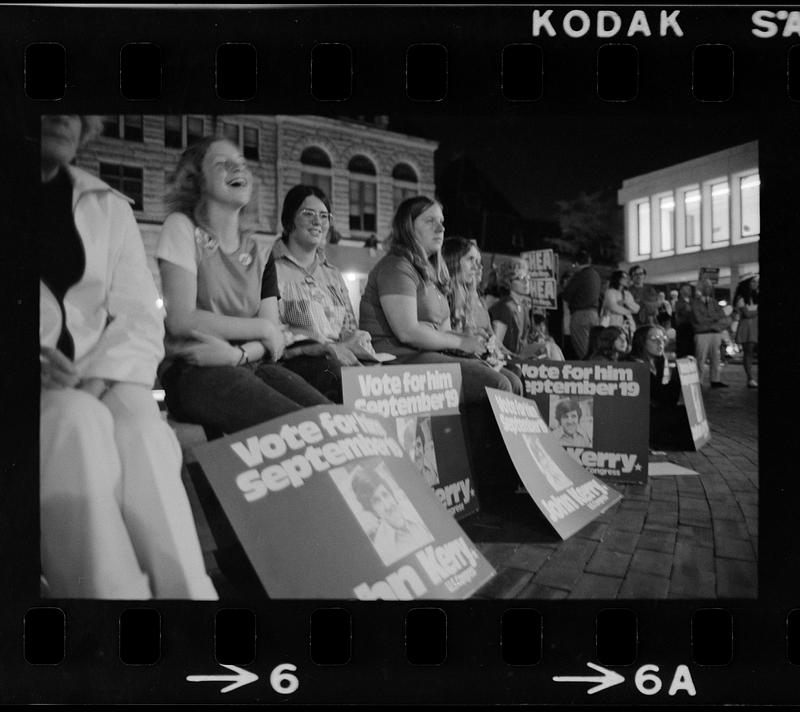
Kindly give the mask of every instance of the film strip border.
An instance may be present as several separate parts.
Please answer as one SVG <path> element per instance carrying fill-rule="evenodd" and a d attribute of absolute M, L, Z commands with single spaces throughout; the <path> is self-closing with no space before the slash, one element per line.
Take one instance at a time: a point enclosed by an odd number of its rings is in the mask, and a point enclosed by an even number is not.
<path fill-rule="evenodd" d="M 675 704 L 713 700 L 753 702 L 762 697 L 751 681 L 791 674 L 800 663 L 800 609 L 756 619 L 738 607 L 695 606 L 688 615 L 677 607 L 623 606 L 584 603 L 581 609 L 562 601 L 562 612 L 548 605 L 532 607 L 489 604 L 479 615 L 470 605 L 390 606 L 379 611 L 369 606 L 274 603 L 266 612 L 243 607 L 101 604 L 98 608 L 41 606 L 29 609 L 22 620 L 15 659 L 5 656 L 6 670 L 20 674 L 26 701 L 50 701 L 70 699 L 85 701 L 145 701 L 248 700 L 253 696 L 260 701 L 367 701 L 386 684 L 396 702 L 430 700 L 489 702 L 554 699 L 587 699 L 584 695 L 617 687 L 615 694 L 593 699 L 609 702 L 630 699 Z M 791 702 L 793 693 L 775 685 L 769 698 L 776 702 Z M 114 687 L 135 682 L 141 687 L 126 694 Z M 408 689 L 406 682 L 425 681 L 425 689 Z M 239 696 L 218 697 L 242 687 Z M 6 630 L 7 639 L 20 631 Z M 575 657 L 574 645 L 583 653 Z"/>
<path fill-rule="evenodd" d="M 131 101 L 157 101 L 174 87 L 165 86 L 164 48 L 156 42 L 126 43 L 119 48 L 119 91 L 122 98 Z M 692 47 L 686 80 L 693 99 L 703 102 L 723 102 L 734 96 L 736 54 L 734 48 L 725 43 L 702 43 Z M 307 60 L 310 70 L 308 90 L 314 99 L 321 102 L 345 102 L 351 98 L 357 70 L 352 47 L 348 43 L 326 42 L 312 46 Z M 657 71 L 657 67 L 642 67 L 638 46 L 630 43 L 605 43 L 595 51 L 596 94 L 599 99 L 612 102 L 628 102 L 636 100 L 640 90 L 640 75 L 644 70 Z M 401 63 L 406 98 L 415 102 L 438 102 L 447 100 L 450 57 L 447 46 L 440 43 L 416 43 L 408 46 Z M 216 98 L 226 101 L 246 102 L 254 100 L 259 88 L 259 49 L 252 43 L 228 42 L 215 47 L 213 62 L 213 82 Z M 503 99 L 515 102 L 533 102 L 544 96 L 546 52 L 541 45 L 530 43 L 511 43 L 500 51 L 499 82 Z M 25 47 L 25 93 L 30 100 L 56 101 L 65 98 L 68 85 L 67 49 L 59 42 L 36 42 Z M 786 53 L 786 96 L 793 101 L 800 101 L 800 45 L 792 45 Z"/>

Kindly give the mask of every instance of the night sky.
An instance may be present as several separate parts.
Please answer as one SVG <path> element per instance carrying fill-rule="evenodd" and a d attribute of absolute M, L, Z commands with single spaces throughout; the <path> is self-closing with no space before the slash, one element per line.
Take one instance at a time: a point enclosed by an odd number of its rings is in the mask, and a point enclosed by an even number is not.
<path fill-rule="evenodd" d="M 618 189 L 624 179 L 757 139 L 758 133 L 752 118 L 740 117 L 715 118 L 648 116 L 623 120 L 613 117 L 591 118 L 572 115 L 518 117 L 431 117 L 391 116 L 390 129 L 441 141 L 436 156 L 437 166 L 464 151 L 477 167 L 487 174 L 524 217 L 546 220 L 555 219 L 556 200 L 576 197 L 580 191 L 593 192 L 606 188 Z"/>

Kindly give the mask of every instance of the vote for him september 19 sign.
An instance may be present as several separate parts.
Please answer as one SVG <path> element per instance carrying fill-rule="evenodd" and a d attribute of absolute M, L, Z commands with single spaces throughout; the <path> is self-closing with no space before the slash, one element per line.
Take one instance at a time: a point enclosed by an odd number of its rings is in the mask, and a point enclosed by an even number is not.
<path fill-rule="evenodd" d="M 456 522 L 441 506 L 415 470 L 396 438 L 393 421 L 355 411 L 348 407 L 332 405 L 308 408 L 196 447 L 195 453 L 200 466 L 267 594 L 274 598 L 355 598 L 363 600 L 462 599 L 470 596 L 496 573 Z"/>
<path fill-rule="evenodd" d="M 565 539 L 579 530 L 621 499 L 621 495 L 612 487 L 590 474 L 565 452 L 540 415 L 534 401 L 487 387 L 487 392 L 497 423 L 513 463 L 528 493 L 559 535 Z"/>
<path fill-rule="evenodd" d="M 459 409 L 462 386 L 461 372 L 459 364 L 427 364 L 423 365 L 385 365 L 373 367 L 342 368 L 343 403 L 358 410 L 394 419 L 397 439 L 414 463 L 420 475 L 451 514 L 459 519 L 478 511 L 478 501 L 473 484 Z"/>
<path fill-rule="evenodd" d="M 520 364 L 525 396 L 535 401 L 541 414 L 564 449 L 592 474 L 613 481 L 631 483 L 647 482 L 649 427 L 649 371 L 647 365 L 630 362 L 598 362 L 530 360 Z"/>

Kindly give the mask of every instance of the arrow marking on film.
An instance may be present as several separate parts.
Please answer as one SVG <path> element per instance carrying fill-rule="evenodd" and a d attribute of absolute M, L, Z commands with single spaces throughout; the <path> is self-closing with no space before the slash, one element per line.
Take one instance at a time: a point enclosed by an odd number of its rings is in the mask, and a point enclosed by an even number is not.
<path fill-rule="evenodd" d="M 593 694 L 621 683 L 626 679 L 617 673 L 590 662 L 586 664 L 591 668 L 601 673 L 601 676 L 556 676 L 551 679 L 557 682 L 586 682 L 599 683 L 587 690 L 587 694 Z"/>
<path fill-rule="evenodd" d="M 223 664 L 221 665 L 235 673 L 234 675 L 189 675 L 186 679 L 191 682 L 227 682 L 232 681 L 232 683 L 221 689 L 221 693 L 229 692 L 239 687 L 249 684 L 258 680 L 258 675 L 233 665 L 227 665 Z"/>

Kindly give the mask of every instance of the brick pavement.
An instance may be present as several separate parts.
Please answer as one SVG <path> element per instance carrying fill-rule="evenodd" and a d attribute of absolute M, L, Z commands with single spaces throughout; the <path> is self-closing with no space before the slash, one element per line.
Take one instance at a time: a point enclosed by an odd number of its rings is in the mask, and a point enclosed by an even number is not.
<path fill-rule="evenodd" d="M 480 598 L 601 599 L 753 598 L 757 596 L 758 516 L 758 389 L 747 389 L 741 365 L 728 364 L 723 370 L 723 380 L 730 384 L 729 389 L 703 389 L 712 440 L 698 452 L 671 452 L 664 458 L 700 473 L 693 475 L 651 477 L 646 485 L 619 485 L 623 500 L 564 542 L 557 537 L 531 502 L 519 494 L 494 511 L 482 512 L 461 524 L 498 572 L 498 576 L 478 593 Z"/>

